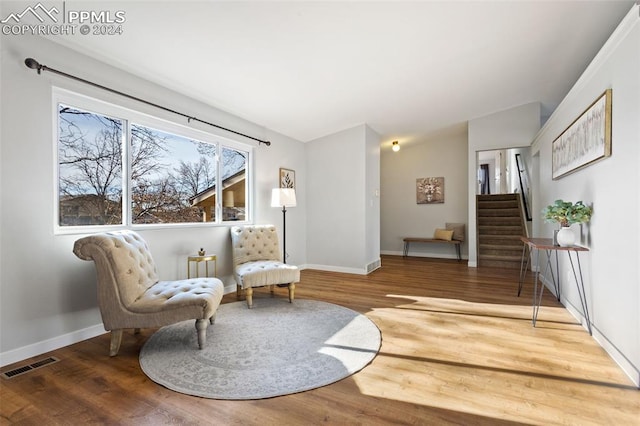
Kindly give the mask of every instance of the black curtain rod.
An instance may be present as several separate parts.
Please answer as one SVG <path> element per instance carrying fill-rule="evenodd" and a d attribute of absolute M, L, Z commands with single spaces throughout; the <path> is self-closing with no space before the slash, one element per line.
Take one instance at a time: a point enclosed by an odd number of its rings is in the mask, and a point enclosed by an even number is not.
<path fill-rule="evenodd" d="M 220 126 L 174 110 L 136 97 L 98 84 L 70 74 L 51 68 L 41 64 L 36 60 L 32 58 L 26 58 L 24 62 L 28 68 L 37 70 L 38 74 L 43 70 L 55 73 L 93 86 L 128 98 L 184 117 L 187 118 L 188 122 L 195 121 L 226 131 L 257 141 L 260 144 L 264 144 L 270 146 L 272 142 L 263 140 Z"/>

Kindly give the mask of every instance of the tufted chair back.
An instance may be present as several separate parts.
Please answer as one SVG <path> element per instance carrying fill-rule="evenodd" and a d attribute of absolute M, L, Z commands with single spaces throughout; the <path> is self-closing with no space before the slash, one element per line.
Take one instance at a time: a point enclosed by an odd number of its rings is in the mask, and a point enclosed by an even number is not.
<path fill-rule="evenodd" d="M 279 247 L 277 231 L 275 225 L 254 225 L 250 226 L 232 226 L 231 231 L 234 269 L 241 264 L 254 261 L 269 260 L 280 261 L 281 255 Z"/>
<path fill-rule="evenodd" d="M 137 298 L 158 281 L 157 270 L 149 249 L 145 241 L 136 232 L 129 230 L 124 230 L 92 235 L 78 240 L 74 247 L 74 254 L 84 260 L 91 260 L 95 261 L 98 278 L 98 296 L 101 303 L 122 303 L 125 307 L 131 305 Z M 112 300 L 104 300 L 113 298 L 113 287 L 116 287 L 116 295 L 119 295 L 119 302 Z"/>
<path fill-rule="evenodd" d="M 236 281 L 238 298 L 243 291 L 249 308 L 253 307 L 253 287 L 270 287 L 272 294 L 275 286 L 287 286 L 289 293 L 289 303 L 294 300 L 295 283 L 300 282 L 300 272 L 298 267 L 294 265 L 289 265 L 281 261 L 281 257 L 275 225 L 250 225 L 248 226 L 233 226 L 230 231 L 232 241 L 234 276 Z"/>
<path fill-rule="evenodd" d="M 181 280 L 159 281 L 157 270 L 148 246 L 138 233 L 128 230 L 107 232 L 87 236 L 76 240 L 73 250 L 74 254 L 80 259 L 94 262 L 97 274 L 98 303 L 105 330 L 111 331 L 110 355 L 114 356 L 118 353 L 124 329 L 132 328 L 138 330 L 142 328 L 159 327 L 187 320 L 195 320 L 199 349 L 204 348 L 208 323 L 213 324 L 215 314 L 224 292 L 224 284 L 218 278 L 208 277 Z"/>

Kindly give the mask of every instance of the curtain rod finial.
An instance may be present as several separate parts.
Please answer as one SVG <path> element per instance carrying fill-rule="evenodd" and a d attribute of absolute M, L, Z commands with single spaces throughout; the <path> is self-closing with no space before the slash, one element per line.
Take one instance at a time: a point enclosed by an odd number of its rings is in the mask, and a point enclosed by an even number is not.
<path fill-rule="evenodd" d="M 27 67 L 31 69 L 36 69 L 39 75 L 41 72 L 41 70 L 43 66 L 36 60 L 32 58 L 26 58 L 24 62 Z"/>

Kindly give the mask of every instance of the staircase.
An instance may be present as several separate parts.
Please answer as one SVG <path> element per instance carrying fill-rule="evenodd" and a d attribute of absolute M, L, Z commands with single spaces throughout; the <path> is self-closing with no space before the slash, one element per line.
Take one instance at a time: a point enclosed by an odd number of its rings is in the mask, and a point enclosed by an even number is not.
<path fill-rule="evenodd" d="M 476 206 L 476 212 L 478 243 L 478 267 L 493 267 L 515 269 L 520 269 L 523 244 L 519 237 L 527 235 L 521 201 L 519 192 L 513 194 L 477 195 Z"/>

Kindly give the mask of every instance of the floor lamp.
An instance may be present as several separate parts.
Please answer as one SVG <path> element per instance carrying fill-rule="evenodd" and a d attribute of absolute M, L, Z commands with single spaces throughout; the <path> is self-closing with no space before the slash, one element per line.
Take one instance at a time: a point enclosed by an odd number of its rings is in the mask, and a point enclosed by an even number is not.
<path fill-rule="evenodd" d="M 283 263 L 286 263 L 287 256 L 286 251 L 286 207 L 296 207 L 296 199 L 295 190 L 292 188 L 273 188 L 272 193 L 271 207 L 282 207 L 283 219 Z"/>

